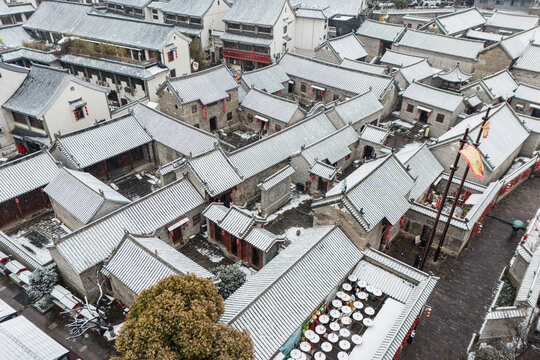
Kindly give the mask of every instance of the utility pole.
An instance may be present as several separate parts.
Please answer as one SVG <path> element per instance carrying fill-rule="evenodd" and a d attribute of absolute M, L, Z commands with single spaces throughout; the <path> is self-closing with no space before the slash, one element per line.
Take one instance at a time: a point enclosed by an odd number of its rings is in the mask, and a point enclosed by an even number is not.
<path fill-rule="evenodd" d="M 427 243 L 424 252 L 419 268 L 421 270 L 423 270 L 429 251 L 435 235 L 437 226 L 448 194 L 451 183 L 455 173 L 458 168 L 458 164 L 460 156 L 461 155 L 459 151 L 463 148 L 467 140 L 469 129 L 467 128 L 464 133 L 463 137 L 460 141 L 460 146 L 455 158 L 454 165 L 449 169 L 451 170 L 449 176 L 443 195 L 441 203 L 439 208 Z"/>
<path fill-rule="evenodd" d="M 448 219 L 443 230 L 439 243 L 434 256 L 434 262 L 437 262 L 443 244 L 456 207 L 458 201 L 464 185 L 470 167 L 467 162 L 465 170 L 457 191 L 456 197 L 452 206 L 449 214 Z M 483 120 L 480 128 L 475 142 L 473 145 L 478 148 L 482 133 L 483 128 L 489 119 L 489 114 L 492 107 L 489 107 L 485 115 L 482 119 Z"/>

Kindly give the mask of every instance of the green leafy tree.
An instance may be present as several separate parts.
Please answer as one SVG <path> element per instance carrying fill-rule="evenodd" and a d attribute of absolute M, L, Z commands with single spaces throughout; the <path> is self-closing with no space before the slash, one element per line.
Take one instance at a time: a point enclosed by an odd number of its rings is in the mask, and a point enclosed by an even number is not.
<path fill-rule="evenodd" d="M 238 264 L 233 264 L 231 265 L 222 265 L 214 268 L 210 271 L 216 276 L 217 279 L 221 280 L 218 285 L 219 290 L 219 294 L 225 299 L 229 297 L 233 293 L 241 286 L 245 283 L 246 279 L 246 274 L 241 269 Z"/>
<path fill-rule="evenodd" d="M 171 360 L 251 360 L 255 358 L 251 339 L 247 331 L 240 331 L 223 324 L 215 324 L 224 312 L 224 303 L 212 281 L 191 275 L 171 276 L 162 280 L 152 287 L 142 292 L 137 298 L 130 310 L 114 346 L 122 355 L 114 360 L 156 359 Z"/>
<path fill-rule="evenodd" d="M 200 40 L 197 36 L 196 38 L 195 36 L 189 45 L 190 55 L 191 59 L 194 61 L 199 63 L 199 67 L 202 68 L 205 64 L 206 66 L 206 56 Z"/>

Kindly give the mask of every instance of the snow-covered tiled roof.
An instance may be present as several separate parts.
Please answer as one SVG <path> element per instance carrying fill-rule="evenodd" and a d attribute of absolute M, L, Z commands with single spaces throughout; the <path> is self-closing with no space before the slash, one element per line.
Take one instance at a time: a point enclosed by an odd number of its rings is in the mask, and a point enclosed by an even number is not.
<path fill-rule="evenodd" d="M 318 85 L 327 86 L 357 94 L 364 93 L 371 89 L 377 98 L 381 99 L 393 83 L 393 79 L 388 76 L 371 74 L 346 68 L 333 64 L 317 60 L 291 53 L 287 53 L 280 59 L 279 64 L 289 76 L 295 77 L 307 80 Z"/>
<path fill-rule="evenodd" d="M 525 100 L 526 101 L 535 104 L 540 104 L 540 88 L 525 84 L 519 84 L 519 85 L 515 91 L 514 97 L 517 99 Z"/>
<path fill-rule="evenodd" d="M 540 27 L 537 27 L 514 34 L 513 35 L 503 39 L 500 43 L 501 46 L 511 59 L 515 60 L 520 56 L 530 43 L 540 43 Z"/>
<path fill-rule="evenodd" d="M 277 171 L 273 174 L 263 180 L 258 186 L 261 190 L 266 191 L 272 188 L 286 179 L 294 173 L 294 169 L 289 164 L 283 168 Z"/>
<path fill-rule="evenodd" d="M 531 44 L 528 46 L 517 60 L 513 67 L 515 69 L 528 71 L 536 73 L 540 73 L 540 42 L 536 44 Z"/>
<path fill-rule="evenodd" d="M 384 108 L 374 94 L 370 91 L 353 97 L 337 104 L 335 107 L 336 112 L 345 124 L 354 124 L 376 113 L 381 112 Z"/>
<path fill-rule="evenodd" d="M 29 33 L 24 30 L 21 25 L 14 25 L 12 26 L 8 26 L 0 27 L 0 49 L 11 48 L 17 48 L 22 46 L 24 42 L 30 42 L 33 40 Z"/>
<path fill-rule="evenodd" d="M 274 64 L 242 74 L 241 79 L 246 84 L 248 88 L 254 87 L 265 91 L 272 94 L 286 89 L 282 83 L 287 83 L 290 79 L 283 69 L 278 64 Z"/>
<path fill-rule="evenodd" d="M 200 277 L 211 278 L 212 274 L 189 258 L 160 239 L 155 237 L 135 235 L 128 234 L 113 253 L 111 257 L 104 266 L 102 272 L 108 276 L 112 275 L 131 290 L 137 295 L 146 289 L 156 284 L 158 281 L 171 275 L 181 275 L 194 274 Z"/>
<path fill-rule="evenodd" d="M 257 0 L 235 0 L 232 7 L 223 18 L 223 22 L 228 22 L 267 26 L 271 27 L 276 23 L 285 5 L 288 6 L 288 1 L 284 0 L 263 1 Z"/>
<path fill-rule="evenodd" d="M 540 133 L 540 118 L 529 116 L 524 115 L 522 114 L 518 114 L 518 116 L 521 120 L 526 128 L 531 132 L 538 133 Z"/>
<path fill-rule="evenodd" d="M 379 75 L 386 75 L 387 67 L 383 65 L 379 65 L 367 63 L 362 61 L 347 59 L 349 58 L 345 58 L 342 62 L 340 66 L 351 69 Z"/>
<path fill-rule="evenodd" d="M 311 166 L 310 171 L 310 173 L 314 175 L 318 176 L 328 181 L 332 181 L 335 177 L 337 173 L 337 169 L 333 166 L 319 161 L 317 161 Z"/>
<path fill-rule="evenodd" d="M 502 40 L 503 36 L 503 35 L 496 34 L 475 30 L 471 29 L 466 33 L 465 37 L 468 38 L 476 40 L 487 41 L 498 42 Z"/>
<path fill-rule="evenodd" d="M 511 98 L 514 94 L 515 90 L 518 88 L 518 84 L 515 80 L 511 73 L 506 69 L 505 69 L 473 82 L 466 86 L 460 89 L 464 90 L 475 87 L 480 85 L 488 95 L 491 99 L 495 99 L 500 98 L 504 100 Z"/>
<path fill-rule="evenodd" d="M 235 79 L 225 65 L 220 65 L 196 73 L 179 77 L 173 78 L 168 81 L 168 85 L 174 92 L 181 104 L 186 104 L 195 101 L 200 101 L 204 106 L 229 97 L 229 92 L 235 89 L 239 86 Z"/>
<path fill-rule="evenodd" d="M 327 160 L 333 164 L 344 158 L 352 153 L 351 146 L 353 145 L 359 140 L 359 136 L 352 126 L 346 126 L 334 132 L 304 148 L 301 152 L 302 155 L 311 166 L 317 161 L 322 161 Z"/>
<path fill-rule="evenodd" d="M 158 9 L 165 13 L 189 16 L 194 17 L 203 17 L 208 11 L 211 7 L 215 0 L 200 0 L 196 1 L 188 0 L 172 0 L 170 1 L 152 1 L 148 6 L 149 8 L 154 9 Z M 149 1 L 147 0 L 139 0 L 142 1 Z M 106 0 L 111 1 L 113 0 Z"/>
<path fill-rule="evenodd" d="M 472 28 L 476 28 L 482 26 L 486 21 L 479 10 L 475 7 L 467 9 L 450 14 L 449 14 L 436 17 L 435 21 L 443 33 L 447 35 L 453 35 L 467 30 Z"/>
<path fill-rule="evenodd" d="M 403 94 L 403 98 L 411 99 L 415 101 L 441 109 L 453 112 L 463 103 L 463 99 L 462 95 L 452 92 L 443 90 L 427 85 L 415 82 L 413 82 L 405 91 Z"/>
<path fill-rule="evenodd" d="M 396 41 L 397 39 L 406 28 L 402 25 L 387 23 L 382 22 L 369 19 L 366 19 L 357 30 L 356 34 L 367 37 L 374 38 L 390 42 Z"/>
<path fill-rule="evenodd" d="M 460 83 L 467 82 L 472 76 L 472 74 L 468 74 L 463 72 L 460 67 L 459 64 L 456 64 L 455 68 L 447 72 L 437 74 L 436 76 L 444 81 L 455 83 Z"/>
<path fill-rule="evenodd" d="M 415 81 L 419 82 L 425 79 L 430 79 L 435 75 L 441 72 L 442 70 L 434 68 L 430 66 L 427 60 L 423 60 L 414 64 L 402 67 L 399 71 L 405 79 L 409 84 L 413 83 Z"/>
<path fill-rule="evenodd" d="M 366 124 L 359 137 L 363 140 L 378 144 L 383 144 L 390 132 L 386 129 L 369 124 Z"/>
<path fill-rule="evenodd" d="M 204 204 L 204 200 L 189 180 L 185 178 L 174 182 L 107 215 L 63 237 L 56 246 L 58 251 L 79 275 L 89 268 L 105 260 L 118 245 L 125 235 L 125 231 L 136 234 L 148 234 L 167 225 L 183 216 L 190 211 Z"/>
<path fill-rule="evenodd" d="M 89 127 L 59 136 L 56 139 L 53 146 L 57 146 L 62 151 L 69 161 L 79 169 L 82 169 L 148 143 L 153 140 L 133 115 L 127 115 L 119 118 L 99 123 Z"/>
<path fill-rule="evenodd" d="M 69 350 L 65 348 L 39 328 L 24 316 L 21 315 L 0 323 L 0 344 L 2 344 L 2 360 L 19 360 L 23 359 L 30 360 L 56 360 L 68 354 Z"/>
<path fill-rule="evenodd" d="M 499 28 L 517 30 L 519 31 L 526 30 L 536 27 L 538 24 L 539 20 L 538 16 L 531 16 L 514 12 L 495 11 L 492 15 L 487 21 L 485 25 L 488 26 Z"/>
<path fill-rule="evenodd" d="M 45 186 L 58 174 L 59 168 L 52 156 L 46 151 L 40 151 L 9 162 L 0 166 L 0 203 L 17 197 L 31 191 Z"/>
<path fill-rule="evenodd" d="M 380 61 L 381 64 L 386 64 L 395 66 L 399 67 L 413 65 L 427 58 L 421 56 L 409 54 L 389 49 L 388 49 L 381 58 Z"/>
<path fill-rule="evenodd" d="M 253 88 L 248 93 L 242 102 L 241 106 L 246 109 L 262 114 L 262 115 L 282 122 L 287 124 L 290 123 L 293 117 L 299 109 L 298 103 L 288 99 L 281 97 Z"/>
<path fill-rule="evenodd" d="M 331 47 L 340 60 L 344 60 L 346 58 L 355 60 L 363 58 L 369 55 L 367 51 L 359 40 L 354 33 L 350 33 L 345 35 L 327 40 L 327 41 L 318 47 L 327 46 Z"/>
<path fill-rule="evenodd" d="M 92 175 L 88 173 L 73 170 L 66 168 L 62 168 L 58 173 L 56 177 L 46 186 L 44 190 L 51 198 L 84 224 L 88 223 L 107 200 L 121 205 L 127 204 L 131 201 Z"/>
<path fill-rule="evenodd" d="M 397 44 L 398 51 L 402 46 L 452 56 L 469 59 L 477 59 L 479 54 L 484 48 L 484 43 L 481 41 L 470 40 L 458 38 L 432 33 L 408 29 Z"/>

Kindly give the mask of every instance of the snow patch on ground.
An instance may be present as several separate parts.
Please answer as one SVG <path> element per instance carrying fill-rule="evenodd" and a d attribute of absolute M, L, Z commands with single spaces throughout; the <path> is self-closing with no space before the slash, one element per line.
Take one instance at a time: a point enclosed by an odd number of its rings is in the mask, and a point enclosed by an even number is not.
<path fill-rule="evenodd" d="M 302 194 L 297 192 L 293 192 L 292 198 L 288 203 L 272 214 L 267 217 L 267 221 L 270 222 L 274 220 L 280 215 L 287 211 L 295 208 L 299 206 L 303 203 L 307 201 L 311 200 L 311 196 L 308 194 Z"/>
<path fill-rule="evenodd" d="M 198 248 L 198 246 L 196 249 L 199 253 L 208 258 L 211 262 L 216 263 L 217 263 L 221 262 L 224 258 L 223 256 L 214 254 L 210 250 L 202 248 Z"/>
<path fill-rule="evenodd" d="M 236 131 L 235 131 L 232 133 L 239 137 L 243 140 L 249 140 L 256 136 L 256 133 L 248 133 L 238 130 Z"/>
<path fill-rule="evenodd" d="M 257 270 L 256 270 L 252 268 L 241 265 L 240 268 L 246 275 L 246 280 L 250 278 L 253 275 L 257 273 Z"/>
<path fill-rule="evenodd" d="M 307 228 L 297 227 L 291 227 L 281 234 L 281 235 L 285 237 L 292 242 L 293 242 L 303 235 L 303 234 L 306 229 Z M 300 231 L 300 235 L 297 234 L 298 231 Z"/>
<path fill-rule="evenodd" d="M 512 165 L 506 173 L 507 175 L 517 170 L 522 166 L 528 161 L 532 159 L 525 157 L 519 157 L 517 158 L 516 158 L 512 164 Z"/>

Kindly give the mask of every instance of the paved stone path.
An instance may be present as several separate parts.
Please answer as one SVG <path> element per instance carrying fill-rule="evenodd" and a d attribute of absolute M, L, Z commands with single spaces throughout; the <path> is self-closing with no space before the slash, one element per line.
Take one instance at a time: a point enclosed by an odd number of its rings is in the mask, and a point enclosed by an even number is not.
<path fill-rule="evenodd" d="M 540 205 L 540 177 L 530 179 L 516 189 L 493 208 L 483 222 L 483 232 L 472 237 L 467 247 L 457 258 L 449 257 L 435 265 L 430 259 L 423 270 L 430 271 L 441 278 L 428 303 L 432 308 L 432 313 L 429 319 L 422 316 L 413 344 L 405 347 L 400 356 L 401 360 L 462 359 L 473 333 L 479 331 L 487 310 L 491 304 L 499 276 L 512 257 L 523 232 L 521 231 L 514 239 L 510 239 L 511 221 L 515 219 L 526 220 L 532 218 Z M 410 240 L 397 242 L 389 254 L 411 265 L 420 249 L 414 246 Z"/>

